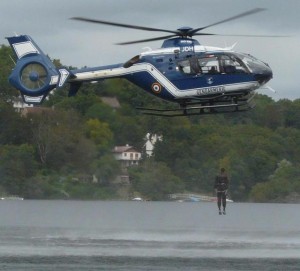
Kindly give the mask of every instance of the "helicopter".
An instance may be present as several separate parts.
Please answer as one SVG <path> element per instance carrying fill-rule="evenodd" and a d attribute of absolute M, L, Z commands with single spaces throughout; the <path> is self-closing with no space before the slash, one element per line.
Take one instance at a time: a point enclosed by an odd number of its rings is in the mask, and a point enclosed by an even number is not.
<path fill-rule="evenodd" d="M 136 107 L 144 114 L 170 117 L 246 111 L 254 107 L 253 98 L 257 89 L 265 85 L 273 76 L 272 71 L 268 64 L 248 54 L 235 52 L 232 47 L 222 48 L 201 45 L 193 36 L 216 35 L 209 33 L 202 33 L 204 29 L 248 16 L 266 10 L 262 8 L 256 8 L 200 28 L 182 27 L 174 31 L 170 30 L 133 25 L 97 20 L 81 17 L 74 17 L 70 19 L 79 21 L 147 31 L 169 33 L 166 35 L 153 38 L 117 43 L 123 45 L 164 40 L 161 48 L 143 52 L 133 57 L 124 63 L 104 66 L 71 70 L 65 67 L 56 68 L 50 59 L 39 47 L 29 35 L 20 35 L 6 38 L 14 52 L 17 59 L 16 65 L 9 77 L 10 84 L 19 90 L 25 103 L 39 104 L 47 97 L 52 90 L 62 88 L 67 82 L 70 86 L 68 96 L 75 96 L 83 83 L 99 81 L 112 78 L 124 78 L 153 95 L 164 100 L 178 104 L 176 108 L 158 108 Z M 267 37 L 258 35 L 229 35 L 234 36 Z"/>

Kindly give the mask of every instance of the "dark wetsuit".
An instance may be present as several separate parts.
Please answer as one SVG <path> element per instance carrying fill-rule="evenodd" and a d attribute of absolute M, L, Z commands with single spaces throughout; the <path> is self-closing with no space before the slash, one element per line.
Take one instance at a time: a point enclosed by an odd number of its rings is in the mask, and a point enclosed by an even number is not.
<path fill-rule="evenodd" d="M 224 174 L 221 173 L 220 175 L 216 176 L 214 188 L 215 188 L 217 192 L 218 206 L 219 210 L 221 210 L 221 202 L 223 206 L 223 208 L 224 212 L 225 211 L 226 205 L 226 198 L 229 181 L 227 176 L 224 172 Z"/>

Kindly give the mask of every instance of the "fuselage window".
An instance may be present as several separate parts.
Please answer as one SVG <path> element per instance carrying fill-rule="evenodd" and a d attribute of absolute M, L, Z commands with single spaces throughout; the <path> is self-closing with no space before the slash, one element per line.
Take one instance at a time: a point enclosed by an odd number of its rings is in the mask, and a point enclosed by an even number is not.
<path fill-rule="evenodd" d="M 186 74 L 190 74 L 194 75 L 197 74 L 201 74 L 202 72 L 201 66 L 200 66 L 198 57 L 194 56 L 191 57 L 186 59 L 178 62 L 178 67 L 179 71 L 180 71 Z"/>
<path fill-rule="evenodd" d="M 179 71 L 180 71 L 186 74 L 191 74 L 191 68 L 189 60 L 184 60 L 179 62 L 178 61 L 178 65 Z"/>
<path fill-rule="evenodd" d="M 199 58 L 199 64 L 201 68 L 203 73 L 206 74 L 215 74 L 220 73 L 219 64 L 218 58 L 215 56 L 206 56 L 208 57 Z"/>
<path fill-rule="evenodd" d="M 217 57 L 207 57 L 201 58 L 195 57 L 191 57 L 191 58 L 178 62 L 178 69 L 182 72 L 186 74 L 211 74 L 220 73 L 219 64 Z"/>

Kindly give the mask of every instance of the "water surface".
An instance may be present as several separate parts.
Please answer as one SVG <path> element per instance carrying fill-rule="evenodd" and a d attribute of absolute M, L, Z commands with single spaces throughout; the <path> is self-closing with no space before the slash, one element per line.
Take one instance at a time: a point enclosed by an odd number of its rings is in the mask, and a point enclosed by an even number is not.
<path fill-rule="evenodd" d="M 300 270 L 300 218 L 298 214 L 299 204 L 250 204 L 232 203 L 228 205 L 227 215 L 218 215 L 216 203 L 142 202 L 65 201 L 25 201 L 0 201 L 0 270 L 113 270 L 273 270 Z"/>

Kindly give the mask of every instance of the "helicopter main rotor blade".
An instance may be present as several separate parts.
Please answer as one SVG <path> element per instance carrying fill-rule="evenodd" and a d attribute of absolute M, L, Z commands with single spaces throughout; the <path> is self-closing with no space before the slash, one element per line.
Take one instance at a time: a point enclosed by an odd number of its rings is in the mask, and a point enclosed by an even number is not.
<path fill-rule="evenodd" d="M 190 32 L 191 35 L 195 35 L 196 33 L 197 32 L 210 27 L 217 25 L 234 20 L 257 13 L 263 11 L 267 9 L 261 8 L 256 8 L 251 10 L 250 10 L 234 16 L 220 21 L 200 28 L 194 29 Z"/>
<path fill-rule="evenodd" d="M 140 40 L 132 41 L 117 43 L 117 45 L 126 45 L 140 43 L 154 41 L 162 40 L 167 39 L 178 36 L 175 34 L 173 35 L 163 36 L 159 37 L 146 39 Z"/>
<path fill-rule="evenodd" d="M 141 26 L 125 24 L 121 23 L 111 22 L 99 20 L 92 19 L 88 18 L 80 17 L 73 17 L 69 19 L 93 23 L 109 25 L 114 26 L 126 28 L 136 29 L 141 30 L 150 31 L 165 32 L 170 33 L 177 34 L 177 31 L 168 30 L 164 29 L 154 28 Z"/>
<path fill-rule="evenodd" d="M 251 35 L 239 34 L 217 34 L 201 33 L 195 33 L 194 36 L 212 35 L 216 36 L 220 36 L 237 37 L 255 37 L 270 38 L 285 37 L 289 37 L 291 36 L 281 35 L 255 35 L 255 34 L 253 35 L 249 34 Z"/>
<path fill-rule="evenodd" d="M 114 26 L 119 27 L 134 29 L 148 31 L 171 33 L 172 35 L 158 37 L 146 39 L 132 41 L 117 43 L 119 45 L 124 45 L 140 43 L 147 42 L 162 40 L 178 36 L 182 38 L 191 38 L 195 35 L 199 36 L 203 36 L 207 35 L 211 36 L 215 35 L 222 36 L 259 37 L 285 37 L 287 36 L 267 35 L 235 35 L 237 34 L 229 35 L 205 33 L 199 32 L 207 28 L 238 19 L 244 17 L 266 10 L 265 8 L 255 8 L 236 15 L 222 20 L 206 26 L 194 29 L 187 27 L 183 27 L 176 30 L 172 30 L 157 28 L 148 27 L 119 23 L 93 19 L 82 17 L 73 17 L 69 19 L 75 20 L 92 23 L 102 24 Z"/>

